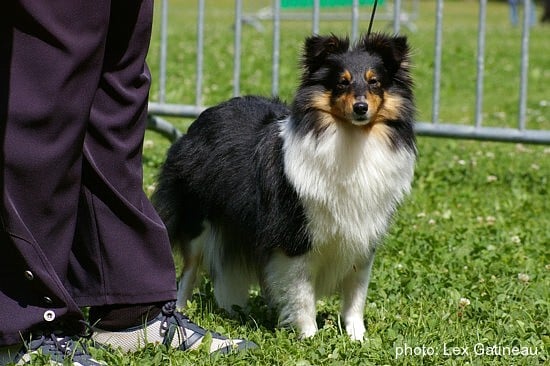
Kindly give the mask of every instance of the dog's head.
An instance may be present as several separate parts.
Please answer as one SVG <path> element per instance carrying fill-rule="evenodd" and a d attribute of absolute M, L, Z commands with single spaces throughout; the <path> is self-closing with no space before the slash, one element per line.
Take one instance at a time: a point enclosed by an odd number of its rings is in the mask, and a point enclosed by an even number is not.
<path fill-rule="evenodd" d="M 302 61 L 303 71 L 300 88 L 296 96 L 295 107 L 304 112 L 311 111 L 320 112 L 325 122 L 338 121 L 348 122 L 362 127 L 378 120 L 398 120 L 412 105 L 412 80 L 410 76 L 410 50 L 405 36 L 391 36 L 380 34 L 372 34 L 361 38 L 351 46 L 348 38 L 340 38 L 334 35 L 326 36 L 313 36 L 306 39 Z"/>

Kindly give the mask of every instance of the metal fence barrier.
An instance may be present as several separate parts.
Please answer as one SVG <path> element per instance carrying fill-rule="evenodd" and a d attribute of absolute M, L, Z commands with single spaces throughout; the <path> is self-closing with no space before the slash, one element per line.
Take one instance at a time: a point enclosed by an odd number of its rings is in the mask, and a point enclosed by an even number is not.
<path fill-rule="evenodd" d="M 530 28 L 530 13 L 531 1 L 524 1 L 521 43 L 520 85 L 518 93 L 519 107 L 517 128 L 503 127 L 487 127 L 482 124 L 483 101 L 484 93 L 483 88 L 485 65 L 485 42 L 486 36 L 485 21 L 487 10 L 487 0 L 479 0 L 479 15 L 477 41 L 477 64 L 475 110 L 475 119 L 473 125 L 441 123 L 439 116 L 441 102 L 442 59 L 443 40 L 442 40 L 444 0 L 436 0 L 434 69 L 432 95 L 432 121 L 416 121 L 416 131 L 418 135 L 455 138 L 541 144 L 550 144 L 550 131 L 528 129 L 526 125 L 527 115 L 527 94 Z M 159 81 L 158 99 L 149 102 L 149 128 L 158 132 L 173 140 L 182 134 L 172 124 L 165 120 L 162 116 L 196 117 L 207 107 L 202 104 L 205 19 L 205 0 L 198 0 L 196 75 L 196 95 L 194 104 L 172 104 L 166 102 L 166 90 L 168 42 L 168 0 L 161 0 L 160 57 L 158 73 L 154 73 Z M 235 0 L 234 39 L 233 47 L 234 53 L 232 74 L 233 84 L 232 96 L 240 95 L 242 40 L 243 25 L 251 24 L 259 31 L 264 31 L 259 23 L 267 21 L 272 22 L 272 75 L 271 94 L 278 95 L 279 89 L 279 57 L 280 53 L 281 21 L 291 19 L 311 19 L 311 33 L 318 33 L 320 21 L 331 20 L 321 13 L 321 0 L 309 0 L 313 3 L 308 13 L 286 13 L 281 8 L 281 0 L 273 0 L 271 6 L 253 14 L 246 14 L 243 9 L 243 0 Z M 386 9 L 383 15 L 376 15 L 390 21 L 393 33 L 399 33 L 402 25 L 414 30 L 414 22 L 418 14 L 418 0 L 385 0 Z M 360 4 L 360 0 L 348 0 L 350 4 L 348 10 L 351 28 L 351 38 L 355 40 L 359 36 L 360 16 L 361 9 L 369 15 L 370 8 Z"/>

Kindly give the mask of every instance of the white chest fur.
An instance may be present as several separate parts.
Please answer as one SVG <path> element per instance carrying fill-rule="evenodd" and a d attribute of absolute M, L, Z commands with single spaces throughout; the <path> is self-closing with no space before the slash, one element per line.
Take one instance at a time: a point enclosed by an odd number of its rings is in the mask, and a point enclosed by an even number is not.
<path fill-rule="evenodd" d="M 368 133 L 353 126 L 331 125 L 320 137 L 310 133 L 304 136 L 297 136 L 289 126 L 289 120 L 281 121 L 281 135 L 284 141 L 285 173 L 296 189 L 305 209 L 308 220 L 308 229 L 312 239 L 313 249 L 311 253 L 313 266 L 324 266 L 324 258 L 331 257 L 331 263 L 338 262 L 342 268 L 350 268 L 358 260 L 364 260 L 372 248 L 386 231 L 393 212 L 410 188 L 413 177 L 415 153 L 405 148 L 393 149 L 384 133 L 375 133 L 374 128 Z"/>

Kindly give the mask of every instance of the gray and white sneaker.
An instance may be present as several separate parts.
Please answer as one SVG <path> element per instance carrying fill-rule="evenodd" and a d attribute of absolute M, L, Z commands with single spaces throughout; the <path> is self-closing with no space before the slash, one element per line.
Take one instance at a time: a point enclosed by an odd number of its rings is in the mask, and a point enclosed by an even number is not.
<path fill-rule="evenodd" d="M 74 366 L 101 366 L 106 364 L 100 361 L 93 359 L 84 343 L 86 340 L 76 336 L 72 337 L 51 333 L 53 334 L 42 335 L 32 340 L 20 348 L 19 352 L 14 352 L 15 347 L 5 348 L 0 355 L 0 365 L 4 365 L 12 362 L 16 365 L 23 365 L 32 364 L 34 358 L 44 356 L 49 357 L 50 361 L 50 365 L 58 365 L 60 366 L 70 364 Z"/>
<path fill-rule="evenodd" d="M 157 344 L 162 344 L 166 346 L 182 350 L 194 350 L 198 348 L 207 334 L 210 333 L 212 341 L 210 345 L 210 353 L 228 353 L 256 348 L 258 347 L 255 343 L 241 339 L 230 339 L 217 333 L 208 331 L 189 320 L 189 318 L 177 311 L 175 302 L 169 302 L 164 305 L 160 314 L 143 325 L 129 328 L 119 331 L 108 331 L 93 327 L 92 340 L 98 344 L 104 346 L 110 346 L 114 348 L 119 348 L 127 352 L 136 350 L 150 343 Z"/>

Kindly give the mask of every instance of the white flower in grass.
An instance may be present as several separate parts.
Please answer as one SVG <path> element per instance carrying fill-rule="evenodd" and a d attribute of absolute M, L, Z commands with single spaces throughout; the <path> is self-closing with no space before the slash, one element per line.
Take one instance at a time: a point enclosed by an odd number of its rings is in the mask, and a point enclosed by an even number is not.
<path fill-rule="evenodd" d="M 153 148 L 155 144 L 153 140 L 147 139 L 148 140 L 144 140 L 143 147 L 144 149 L 148 149 Z"/>
<path fill-rule="evenodd" d="M 533 150 L 531 149 L 520 143 L 521 144 L 516 144 L 516 151 L 521 152 L 530 152 Z"/>
<path fill-rule="evenodd" d="M 469 299 L 467 298 L 460 298 L 459 302 L 459 306 L 462 308 L 463 308 L 470 305 L 471 303 Z"/>
<path fill-rule="evenodd" d="M 487 177 L 487 182 L 493 182 L 498 180 L 498 177 L 494 175 L 490 175 L 488 176 Z"/>
<path fill-rule="evenodd" d="M 486 220 L 487 224 L 491 225 L 495 223 L 496 222 L 496 218 L 493 216 L 488 216 L 484 219 Z"/>
<path fill-rule="evenodd" d="M 152 184 L 146 187 L 146 191 L 149 196 L 152 195 L 156 188 L 156 185 Z"/>
<path fill-rule="evenodd" d="M 519 273 L 518 276 L 518 280 L 523 283 L 528 283 L 530 280 L 530 276 L 524 273 Z"/>
<path fill-rule="evenodd" d="M 511 237 L 511 241 L 516 244 L 520 244 L 521 242 L 521 238 L 517 235 L 515 235 Z"/>

